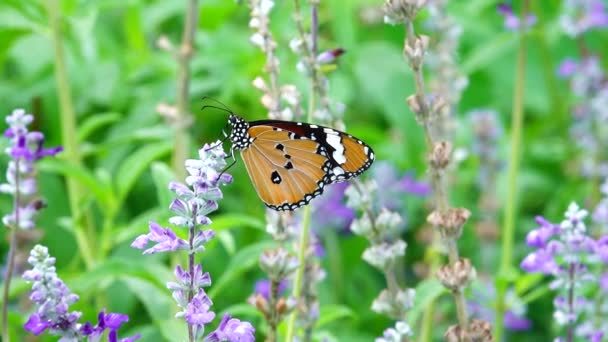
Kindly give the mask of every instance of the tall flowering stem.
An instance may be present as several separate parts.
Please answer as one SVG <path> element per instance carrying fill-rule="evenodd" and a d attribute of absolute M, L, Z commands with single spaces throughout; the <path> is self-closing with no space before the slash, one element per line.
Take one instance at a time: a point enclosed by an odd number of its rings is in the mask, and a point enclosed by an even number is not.
<path fill-rule="evenodd" d="M 150 232 L 137 237 L 132 244 L 134 248 L 145 249 L 144 254 L 185 250 L 188 254 L 188 265 L 186 270 L 179 265 L 175 269 L 176 281 L 167 283 L 167 288 L 171 290 L 180 310 L 175 317 L 185 318 L 190 342 L 203 340 L 208 341 L 254 341 L 254 329 L 250 323 L 231 318 L 229 312 L 225 315 L 216 330 L 205 336 L 205 328 L 217 315 L 210 309 L 213 303 L 203 288 L 211 285 L 210 273 L 203 273 L 202 264 L 195 264 L 195 254 L 205 250 L 205 244 L 216 235 L 212 229 L 203 230 L 196 227 L 211 225 L 211 220 L 207 215 L 218 209 L 217 201 L 223 197 L 220 186 L 232 182 L 232 176 L 223 172 L 226 165 L 225 159 L 226 155 L 219 141 L 211 145 L 206 145 L 199 150 L 199 159 L 187 159 L 185 164 L 188 174 L 184 184 L 179 182 L 171 182 L 168 188 L 178 196 L 171 204 L 169 209 L 176 215 L 168 219 L 171 224 L 188 229 L 188 239 L 182 239 L 170 228 L 164 228 L 152 220 L 149 225 Z M 155 243 L 152 247 L 146 248 L 149 242 Z"/>
<path fill-rule="evenodd" d="M 400 214 L 389 210 L 384 207 L 379 208 L 373 203 L 378 203 L 378 188 L 375 181 L 371 180 L 364 183 L 356 182 L 346 189 L 347 205 L 362 212 L 361 216 L 353 220 L 351 227 L 352 232 L 365 238 L 370 242 L 370 246 L 363 252 L 363 259 L 368 263 L 383 273 L 388 287 L 381 291 L 377 298 L 372 303 L 372 310 L 396 320 L 395 328 L 386 329 L 382 337 L 376 339 L 376 342 L 400 341 L 409 342 L 413 332 L 411 328 L 406 322 L 406 314 L 414 305 L 415 290 L 410 288 L 402 288 L 397 281 L 397 273 L 396 264 L 405 256 L 406 244 L 399 236 L 399 229 L 403 220 Z"/>
<path fill-rule="evenodd" d="M 453 208 L 449 205 L 446 180 L 445 176 L 447 167 L 451 159 L 452 143 L 435 137 L 433 127 L 436 123 L 440 113 L 444 111 L 447 103 L 440 95 L 430 96 L 426 94 L 423 72 L 424 56 L 429 44 L 429 38 L 423 35 L 417 36 L 414 29 L 413 21 L 418 13 L 426 4 L 426 0 L 387 0 L 384 7 L 385 13 L 385 22 L 392 24 L 403 24 L 406 32 L 404 54 L 414 74 L 416 93 L 408 97 L 407 101 L 424 131 L 427 144 L 431 152 L 428 158 L 432 185 L 434 193 L 434 211 L 428 216 L 427 221 L 437 229 L 447 250 L 450 264 L 438 268 L 437 276 L 444 286 L 450 290 L 454 297 L 459 324 L 450 327 L 445 335 L 448 340 L 470 340 L 478 334 L 489 335 L 488 326 L 485 322 L 474 321 L 469 323 L 463 290 L 475 276 L 475 271 L 470 261 L 459 256 L 457 241 L 461 235 L 463 226 L 470 216 L 470 212 L 464 208 Z"/>
<path fill-rule="evenodd" d="M 590 237 L 584 222 L 588 212 L 573 202 L 569 206 L 565 214 L 565 219 L 559 224 L 551 223 L 539 215 L 536 219 L 539 227 L 529 232 L 526 239 L 528 245 L 537 249 L 529 254 L 521 263 L 521 268 L 527 272 L 534 273 L 540 273 L 552 276 L 554 280 L 550 283 L 550 288 L 560 292 L 554 301 L 555 310 L 553 316 L 554 320 L 557 324 L 566 328 L 565 337 L 558 338 L 554 341 L 572 342 L 576 338 L 584 338 L 591 341 L 601 341 L 608 333 L 608 325 L 602 320 L 597 321 L 592 317 L 599 311 L 605 310 L 601 305 L 595 304 L 583 296 L 594 286 L 598 291 L 605 291 L 608 286 L 602 276 L 598 276 L 595 271 L 599 269 L 596 264 L 608 265 L 608 234 L 596 240 Z"/>
<path fill-rule="evenodd" d="M 303 63 L 307 68 L 310 84 L 307 121 L 312 122 L 314 113 L 317 105 L 316 100 L 318 85 L 318 72 L 315 58 L 318 44 L 318 10 L 319 0 L 311 0 L 311 32 L 310 36 L 306 34 L 302 21 L 302 14 L 299 0 L 294 0 L 294 18 L 299 34 L 300 43 L 295 45 L 292 41 L 292 47 L 297 53 L 300 48 L 303 58 Z M 303 218 L 299 241 L 298 242 L 298 257 L 299 265 L 295 275 L 293 290 L 293 297 L 297 300 L 302 300 L 302 289 L 307 286 L 304 282 L 305 270 L 307 267 L 307 252 L 309 249 L 309 243 L 311 212 L 311 206 L 305 206 L 303 214 Z M 289 318 L 287 328 L 286 341 L 291 342 L 294 337 L 298 310 L 294 310 Z M 310 336 L 312 331 L 308 331 L 304 336 Z M 300 46 L 294 49 L 294 45 Z"/>
<path fill-rule="evenodd" d="M 277 243 L 277 247 L 264 251 L 260 257 L 260 265 L 268 278 L 267 290 L 265 294 L 259 292 L 255 293 L 247 300 L 261 312 L 269 328 L 266 338 L 268 342 L 278 341 L 278 326 L 283 320 L 296 306 L 296 301 L 291 297 L 281 297 L 279 289 L 286 284 L 286 280 L 292 276 L 298 265 L 298 259 L 286 248 L 289 241 L 295 238 L 296 233 L 294 218 L 288 213 L 278 213 L 269 209 L 267 213 L 267 231 Z M 302 115 L 300 94 L 297 88 L 291 84 L 281 85 L 279 80 L 280 68 L 280 62 L 276 54 L 277 44 L 270 29 L 270 14 L 274 6 L 274 0 L 247 0 L 250 10 L 250 16 L 249 27 L 255 31 L 250 37 L 250 42 L 261 50 L 266 58 L 263 75 L 256 77 L 253 82 L 253 86 L 263 93 L 259 102 L 268 110 L 268 116 L 272 119 L 291 120 Z"/>
<path fill-rule="evenodd" d="M 54 336 L 61 336 L 60 341 L 100 341 L 106 331 L 108 331 L 108 341 L 113 342 L 118 341 L 117 332 L 121 325 L 129 320 L 129 316 L 118 313 L 106 313 L 105 309 L 100 311 L 98 315 L 98 322 L 95 326 L 91 322 L 79 323 L 82 313 L 78 311 L 69 311 L 69 307 L 80 299 L 77 294 L 72 293 L 66 285 L 57 275 L 55 265 L 55 258 L 50 256 L 47 246 L 36 245 L 31 251 L 28 260 L 33 269 L 23 272 L 23 278 L 27 281 L 32 283 L 32 291 L 30 298 L 35 305 L 36 309 L 23 327 L 37 336 L 45 331 Z M 134 336 L 121 339 L 120 342 L 133 342 L 142 336 L 138 334 Z"/>
<path fill-rule="evenodd" d="M 15 267 L 15 256 L 17 252 L 17 230 L 30 230 L 35 228 L 34 220 L 41 209 L 45 206 L 43 201 L 37 197 L 37 190 L 35 162 L 46 156 L 53 156 L 62 150 L 62 147 L 48 148 L 43 148 L 44 136 L 41 132 L 29 131 L 28 126 L 33 120 L 33 116 L 22 109 L 17 109 L 5 118 L 9 127 L 4 133 L 5 137 L 10 139 L 11 143 L 6 152 L 10 158 L 6 173 L 7 183 L 0 184 L 0 192 L 7 193 L 13 197 L 13 211 L 3 217 L 3 224 L 10 229 L 10 244 L 3 291 L 2 316 L 2 335 L 4 341 L 9 341 L 8 330 L 8 310 L 9 294 L 13 271 Z"/>

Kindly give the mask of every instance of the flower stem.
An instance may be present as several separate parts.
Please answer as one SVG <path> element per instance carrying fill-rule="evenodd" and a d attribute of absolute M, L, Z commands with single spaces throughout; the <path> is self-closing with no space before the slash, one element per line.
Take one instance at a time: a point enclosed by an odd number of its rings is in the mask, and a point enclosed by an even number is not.
<path fill-rule="evenodd" d="M 183 166 L 190 148 L 190 141 L 187 130 L 188 124 L 190 122 L 189 105 L 190 62 L 193 56 L 194 50 L 194 38 L 198 22 L 198 0 L 189 0 L 186 15 L 181 45 L 176 53 L 176 57 L 178 64 L 177 97 L 176 102 L 177 110 L 173 162 L 173 169 L 176 175 L 181 178 L 185 177 L 185 170 Z"/>
<path fill-rule="evenodd" d="M 191 302 L 195 294 L 194 281 L 195 277 L 194 270 L 194 241 L 197 216 L 197 208 L 194 204 L 192 211 L 192 223 L 189 228 L 189 244 L 188 263 L 188 267 L 190 278 L 190 289 L 188 292 L 188 303 Z M 194 342 L 195 340 L 192 324 L 188 323 L 188 330 L 189 342 Z"/>
<path fill-rule="evenodd" d="M 304 214 L 300 239 L 298 254 L 299 265 L 296 274 L 293 287 L 293 295 L 298 302 L 302 294 L 303 277 L 304 273 L 306 252 L 308 244 L 309 229 L 310 225 L 311 211 L 310 205 L 304 208 Z M 285 341 L 289 342 L 293 341 L 295 330 L 295 324 L 297 319 L 298 309 L 294 309 L 289 318 L 286 337 Z"/>
<path fill-rule="evenodd" d="M 315 51 L 317 44 L 317 14 L 316 14 L 318 3 L 315 1 L 311 1 L 312 7 L 312 28 L 311 30 L 312 52 L 308 47 L 306 36 L 302 23 L 302 18 L 299 0 L 294 0 L 294 17 L 296 25 L 302 40 L 306 57 L 309 58 L 311 67 L 309 99 L 307 118 L 307 122 L 312 122 L 313 116 L 316 106 L 317 73 L 315 59 Z M 303 281 L 306 264 L 306 253 L 308 249 L 308 242 L 310 226 L 311 212 L 310 206 L 306 206 L 303 215 L 303 220 L 298 253 L 298 257 L 299 263 L 294 282 L 293 295 L 298 302 L 302 293 Z M 298 311 L 296 308 L 292 313 L 289 319 L 287 329 L 286 341 L 291 342 L 294 337 Z"/>
<path fill-rule="evenodd" d="M 57 90 L 60 103 L 62 134 L 62 144 L 64 148 L 64 155 L 68 162 L 74 165 L 81 165 L 82 162 L 77 137 L 76 117 L 73 105 L 71 92 L 63 48 L 60 21 L 59 5 L 57 0 L 46 0 L 54 52 L 55 74 L 57 85 Z M 81 210 L 81 205 L 84 201 L 84 197 L 87 192 L 75 179 L 67 176 L 66 181 L 68 190 L 70 209 L 72 214 L 76 240 L 79 252 L 82 256 L 87 268 L 91 268 L 95 261 L 96 245 L 90 243 L 88 239 L 94 238 L 97 234 L 94 229 L 93 222 L 90 212 Z M 83 217 L 85 221 L 86 232 L 83 231 Z"/>
<path fill-rule="evenodd" d="M 17 249 L 17 232 L 20 226 L 20 209 L 21 205 L 20 192 L 20 185 L 19 158 L 15 158 L 15 184 L 14 205 L 15 223 L 10 232 L 11 235 L 8 258 L 4 280 L 2 311 L 2 341 L 10 342 L 10 336 L 8 332 L 8 307 L 10 288 L 12 278 L 12 274 L 14 270 L 15 257 Z"/>
<path fill-rule="evenodd" d="M 574 302 L 575 265 L 574 263 L 570 263 L 568 271 L 569 280 L 568 295 L 568 313 L 569 317 L 575 317 Z M 567 335 L 567 342 L 572 342 L 574 339 L 574 332 L 575 324 L 574 320 L 570 319 L 568 320 Z"/>
<path fill-rule="evenodd" d="M 271 280 L 271 286 L 269 295 L 270 317 L 268 318 L 269 330 L 268 334 L 266 338 L 266 342 L 275 342 L 277 339 L 277 329 L 279 314 L 278 314 L 276 306 L 278 298 L 278 291 L 279 281 Z"/>
<path fill-rule="evenodd" d="M 501 255 L 501 260 L 497 283 L 496 316 L 495 329 L 494 336 L 496 341 L 502 341 L 504 330 L 504 313 L 506 310 L 505 298 L 507 289 L 509 284 L 509 274 L 512 267 L 512 260 L 517 203 L 518 176 L 522 138 L 524 114 L 523 102 L 524 96 L 525 67 L 527 52 L 526 33 L 525 35 L 523 24 L 519 34 L 519 46 L 517 60 L 513 102 L 511 150 L 509 161 L 507 195 L 503 220 Z M 523 1 L 520 18 L 526 18 L 528 11 L 528 1 Z"/>
<path fill-rule="evenodd" d="M 429 103 L 428 98 L 425 94 L 425 89 L 422 65 L 411 68 L 414 72 L 416 95 L 420 107 L 422 122 L 426 143 L 429 150 L 433 148 L 437 142 L 432 135 L 430 124 L 431 109 Z M 435 209 L 441 213 L 446 212 L 449 208 L 448 196 L 447 189 L 444 177 L 445 172 L 430 165 L 431 180 L 434 196 L 434 203 Z M 466 332 L 468 325 L 468 315 L 467 315 L 465 299 L 462 291 L 452 291 L 453 294 L 457 312 L 458 321 L 462 332 Z M 459 261 L 459 255 L 456 240 L 450 238 L 443 241 L 448 252 L 449 262 L 452 264 Z M 406 35 L 406 40 L 405 44 L 412 46 L 416 38 L 413 22 L 409 20 L 405 27 Z M 409 63 L 413 66 L 415 64 Z"/>

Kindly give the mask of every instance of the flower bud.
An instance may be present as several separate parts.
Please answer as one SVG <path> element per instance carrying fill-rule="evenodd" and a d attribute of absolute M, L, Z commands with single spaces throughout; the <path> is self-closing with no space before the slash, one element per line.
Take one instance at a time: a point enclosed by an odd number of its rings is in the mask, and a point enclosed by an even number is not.
<path fill-rule="evenodd" d="M 460 291 L 471 281 L 476 277 L 476 272 L 469 259 L 461 258 L 460 260 L 452 264 L 444 265 L 438 269 L 436 275 L 440 282 L 448 289 L 455 292 Z"/>

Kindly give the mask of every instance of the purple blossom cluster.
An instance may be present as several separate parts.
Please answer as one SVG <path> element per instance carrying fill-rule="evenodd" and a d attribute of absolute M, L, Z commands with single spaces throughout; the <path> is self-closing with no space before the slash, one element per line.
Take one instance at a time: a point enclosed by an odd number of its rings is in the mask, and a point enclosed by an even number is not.
<path fill-rule="evenodd" d="M 515 14 L 511 5 L 504 3 L 497 5 L 497 12 L 504 16 L 504 25 L 507 29 L 512 31 L 519 30 L 522 25 L 522 20 Z M 528 14 L 523 25 L 525 25 L 524 29 L 529 29 L 536 24 L 537 20 L 536 16 L 532 14 Z"/>
<path fill-rule="evenodd" d="M 61 336 L 60 341 L 66 342 L 87 341 L 91 342 L 100 341 L 104 333 L 108 330 L 108 342 L 118 342 L 117 330 L 129 319 L 127 315 L 116 313 L 106 313 L 103 309 L 98 315 L 98 322 L 95 326 L 89 322 L 82 324 L 78 322 L 83 313 L 76 311 L 69 311 L 70 306 L 79 300 L 78 296 L 72 293 L 62 280 L 57 276 L 55 266 L 55 259 L 49 255 L 47 247 L 36 245 L 31 251 L 28 261 L 32 265 L 32 269 L 24 272 L 23 277 L 26 281 L 32 282 L 32 291 L 30 298 L 36 306 L 36 310 L 29 318 L 24 328 L 37 336 L 48 329 L 50 335 Z M 132 337 L 124 338 L 119 341 L 123 342 L 131 342 L 137 340 L 140 336 L 139 334 Z"/>
<path fill-rule="evenodd" d="M 592 214 L 592 220 L 597 226 L 600 234 L 608 234 L 608 176 L 600 187 L 600 191 L 602 195 L 602 199 L 600 201 L 596 206 Z"/>
<path fill-rule="evenodd" d="M 431 189 L 430 184 L 417 180 L 412 172 L 400 173 L 398 169 L 388 161 L 378 161 L 371 171 L 376 187 L 383 190 L 375 193 L 374 201 L 371 203 L 373 211 L 378 211 L 384 208 L 393 211 L 403 211 L 405 203 L 406 195 L 425 196 L 431 194 Z M 347 205 L 345 200 L 346 190 L 349 186 L 349 182 L 343 182 L 330 185 L 325 190 L 324 195 L 312 202 L 313 212 L 316 214 L 311 218 L 313 227 L 323 228 L 327 227 L 331 227 L 341 232 L 349 232 L 352 223 L 356 215 L 355 209 L 351 206 Z M 403 229 L 406 221 L 402 221 L 399 225 L 398 229 Z"/>
<path fill-rule="evenodd" d="M 212 145 L 207 144 L 199 150 L 199 159 L 188 159 L 185 163 L 188 174 L 184 183 L 171 182 L 168 188 L 178 196 L 171 204 L 169 209 L 176 214 L 168 220 L 171 224 L 188 229 L 188 239 L 182 239 L 170 228 L 164 228 L 154 221 L 149 223 L 149 233 L 138 236 L 132 244 L 133 248 L 144 249 L 145 254 L 184 250 L 188 252 L 189 262 L 187 270 L 178 265 L 175 270 L 176 281 L 167 283 L 167 288 L 173 292 L 173 296 L 181 310 L 175 315 L 185 319 L 193 336 L 194 340 L 242 342 L 253 341 L 255 329 L 250 323 L 241 321 L 225 314 L 216 330 L 204 337 L 205 326 L 212 322 L 216 315 L 211 309 L 213 303 L 203 288 L 211 285 L 210 273 L 203 273 L 202 265 L 193 263 L 195 253 L 203 251 L 206 243 L 215 236 L 212 229 L 203 230 L 196 227 L 211 225 L 211 220 L 207 215 L 218 209 L 217 201 L 224 196 L 219 187 L 232 182 L 232 176 L 224 172 L 226 155 L 219 141 Z M 152 247 L 146 249 L 148 243 L 153 243 Z"/>
<path fill-rule="evenodd" d="M 571 128 L 571 135 L 583 153 L 581 155 L 581 171 L 584 176 L 608 178 L 608 159 L 602 146 L 608 146 L 608 125 L 603 124 L 608 120 L 608 83 L 600 61 L 598 57 L 590 55 L 579 61 L 568 58 L 561 63 L 558 72 L 560 76 L 570 80 L 570 89 L 575 99 L 575 104 L 571 110 L 573 121 Z"/>
<path fill-rule="evenodd" d="M 606 279 L 606 274 L 598 278 L 593 271 L 598 263 L 608 264 L 608 235 L 595 240 L 588 235 L 587 228 L 584 222 L 588 212 L 573 202 L 569 206 L 565 214 L 565 219 L 559 224 L 551 223 L 539 215 L 536 220 L 540 227 L 529 232 L 526 239 L 528 245 L 537 248 L 522 261 L 521 268 L 529 273 L 541 273 L 553 276 L 553 280 L 550 284 L 550 288 L 554 290 L 562 290 L 566 292 L 557 296 L 554 302 L 555 309 L 554 318 L 557 323 L 568 327 L 569 336 L 574 333 L 579 336 L 595 341 L 600 341 L 603 335 L 607 333 L 608 326 L 604 323 L 598 326 L 589 320 L 585 321 L 585 313 L 589 311 L 590 303 L 582 294 L 585 287 L 594 285 L 600 280 L 601 291 L 608 291 L 608 286 L 600 279 Z"/>
<path fill-rule="evenodd" d="M 33 122 L 33 115 L 27 113 L 22 109 L 16 109 L 6 117 L 6 121 L 9 126 L 3 135 L 11 140 L 11 144 L 5 151 L 11 157 L 6 173 L 7 183 L 0 184 L 0 192 L 11 194 L 15 200 L 14 211 L 2 217 L 3 223 L 7 226 L 22 229 L 31 229 L 35 227 L 34 220 L 40 210 L 44 207 L 44 203 L 35 196 L 37 192 L 37 185 L 35 175 L 34 163 L 46 156 L 53 156 L 62 151 L 63 147 L 43 148 L 45 138 L 41 132 L 29 131 L 28 126 Z"/>
<path fill-rule="evenodd" d="M 565 33 L 572 37 L 576 37 L 592 29 L 606 27 L 608 26 L 608 9 L 605 0 L 565 0 L 562 8 L 562 12 L 560 18 L 560 25 Z"/>

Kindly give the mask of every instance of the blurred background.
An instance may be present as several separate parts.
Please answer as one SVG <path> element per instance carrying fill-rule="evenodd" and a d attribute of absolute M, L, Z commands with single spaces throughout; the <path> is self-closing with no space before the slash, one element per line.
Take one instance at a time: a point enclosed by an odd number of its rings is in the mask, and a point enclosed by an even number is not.
<path fill-rule="evenodd" d="M 46 1 L 3 0 L 0 4 L 0 113 L 7 115 L 19 107 L 36 116 L 33 128 L 44 132 L 49 146 L 65 145 L 66 105 L 60 97 L 68 86 L 76 128 L 70 132 L 82 157 L 79 166 L 61 156 L 40 163 L 39 189 L 48 206 L 41 214 L 35 233 L 22 237 L 24 246 L 40 241 L 57 259 L 58 273 L 81 299 L 73 308 L 83 311 L 87 320 L 96 319 L 91 307 L 130 314 L 125 335 L 142 332 L 144 341 L 167 340 L 183 327 L 173 316 L 176 307 L 164 283 L 173 279 L 171 266 L 181 259 L 164 255 L 143 256 L 129 245 L 137 235 L 146 233 L 150 219 L 166 225 L 171 194 L 166 183 L 177 178 L 172 161 L 176 132 L 187 135 L 187 158 L 195 158 L 201 145 L 219 139 L 228 115 L 212 108 L 201 111 L 203 96 L 212 96 L 249 121 L 267 118 L 268 112 L 260 102 L 261 93 L 251 85 L 255 77 L 264 74 L 265 55 L 251 43 L 250 12 L 245 1 L 205 0 L 199 3 L 186 107 L 193 121 L 179 129 L 170 117 L 178 93 L 179 61 L 171 51 L 179 48 L 187 12 L 186 1 L 129 0 L 61 1 L 55 4 L 61 30 L 58 43 L 64 54 L 67 83 L 57 78 L 56 54 Z M 453 205 L 468 208 L 473 214 L 458 245 L 462 254 L 472 259 L 479 277 L 467 293 L 471 305 L 492 319 L 493 286 L 500 257 L 501 216 L 508 184 L 506 179 L 511 137 L 511 117 L 519 34 L 508 28 L 494 0 L 451 1 L 446 8 L 447 26 L 441 27 L 431 11 L 423 11 L 416 22 L 417 32 L 429 35 L 432 43 L 448 40 L 457 82 L 448 84 L 431 57 L 427 63 L 428 87 L 456 87 L 449 130 L 454 142 L 456 160 L 449 173 L 449 194 Z M 589 171 L 607 145 L 595 145 L 593 153 L 572 136 L 576 121 L 571 109 L 577 100 L 567 79 L 559 78 L 559 67 L 566 58 L 580 59 L 583 52 L 598 55 L 600 68 L 604 69 L 608 33 L 604 28 L 588 32 L 583 40 L 571 38 L 560 25 L 564 5 L 563 1 L 530 1 L 530 9 L 537 19 L 527 33 L 526 75 L 523 102 L 525 111 L 513 256 L 515 269 L 530 250 L 525 244 L 525 234 L 536 226 L 534 217 L 540 214 L 558 223 L 571 200 L 591 211 L 600 199 L 598 175 Z M 415 91 L 413 77 L 403 56 L 404 29 L 383 23 L 382 0 L 324 0 L 319 7 L 319 51 L 344 48 L 335 70 L 328 72 L 330 98 L 345 104 L 346 131 L 373 146 L 378 160 L 365 177 L 427 183 L 424 135 L 404 99 Z M 227 310 L 258 327 L 258 339 L 263 339 L 262 318 L 245 302 L 263 276 L 256 262 L 261 251 L 272 243 L 265 231 L 265 207 L 255 193 L 241 161 L 229 170 L 236 182 L 223 188 L 224 198 L 212 219 L 218 236 L 199 259 L 214 280 L 209 290 L 217 313 Z M 386 280 L 360 258 L 368 242 L 349 233 L 343 222 L 316 223 L 313 211 L 313 226 L 325 250 L 320 262 L 328 275 L 319 287 L 320 305 L 333 305 L 334 311 L 323 313 L 316 337 L 339 341 L 370 341 L 393 323 L 368 309 Z M 404 216 L 403 239 L 409 243 L 401 275 L 403 283 L 413 288 L 429 273 L 424 259 L 430 239 L 426 222 L 431 197 L 404 191 L 386 199 Z M 554 336 L 552 295 L 543 276 L 525 277 L 513 295 L 522 317 L 529 321 L 526 329 L 510 329 L 506 340 L 548 340 Z M 271 26 L 280 60 L 280 82 L 295 84 L 306 97 L 308 80 L 296 68 L 299 58 L 288 45 L 297 34 L 291 1 L 277 1 L 271 15 Z M 11 307 L 11 328 L 18 340 L 27 340 L 20 328 L 27 319 L 29 285 L 16 280 L 11 298 L 22 298 L 21 304 Z M 75 231 L 65 179 L 80 183 L 81 208 L 89 212 L 81 238 Z M 436 303 L 434 340 L 441 340 L 446 327 L 455 322 L 452 298 L 442 295 Z M 0 196 L 1 213 L 13 210 L 10 196 Z M 78 238 L 96 245 L 94 254 L 88 256 Z M 23 262 L 29 247 L 23 247 L 19 272 L 28 267 Z M 9 251 L 6 240 L 0 246 L 3 256 Z M 9 157 L 2 156 L 0 167 L 4 169 Z M 524 295 L 540 288 L 532 298 Z M 513 1 L 516 14 L 521 3 Z"/>

